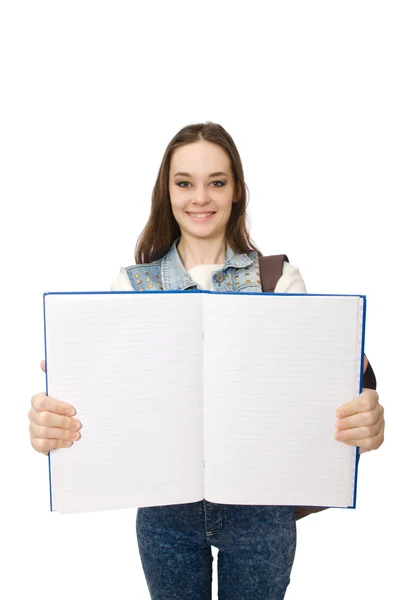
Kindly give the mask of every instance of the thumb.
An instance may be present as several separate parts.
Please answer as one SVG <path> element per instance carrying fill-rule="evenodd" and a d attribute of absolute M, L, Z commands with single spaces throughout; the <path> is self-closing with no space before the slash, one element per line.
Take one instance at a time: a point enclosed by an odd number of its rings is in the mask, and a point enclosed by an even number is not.
<path fill-rule="evenodd" d="M 44 372 L 46 372 L 45 360 L 42 360 L 40 364 L 41 370 Z"/>

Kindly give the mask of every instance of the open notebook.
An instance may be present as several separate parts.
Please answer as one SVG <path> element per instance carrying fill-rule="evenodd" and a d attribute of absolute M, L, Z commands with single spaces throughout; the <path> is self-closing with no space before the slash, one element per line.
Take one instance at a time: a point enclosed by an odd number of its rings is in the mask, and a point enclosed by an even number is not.
<path fill-rule="evenodd" d="M 334 440 L 336 408 L 360 393 L 362 382 L 366 296 L 190 291 L 44 293 L 44 306 L 47 394 L 73 405 L 82 424 L 81 439 L 70 447 L 49 452 L 51 510 L 67 513 L 188 503 L 203 500 L 231 504 L 355 507 L 359 449 Z"/>

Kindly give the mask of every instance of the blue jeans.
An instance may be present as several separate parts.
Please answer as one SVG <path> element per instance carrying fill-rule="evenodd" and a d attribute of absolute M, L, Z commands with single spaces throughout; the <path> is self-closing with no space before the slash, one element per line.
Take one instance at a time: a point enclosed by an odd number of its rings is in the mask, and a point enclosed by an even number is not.
<path fill-rule="evenodd" d="M 212 557 L 211 546 L 218 548 L 218 600 L 283 600 L 288 585 L 296 548 L 296 527 L 294 506 L 242 505 L 228 505 L 212 503 L 204 500 L 192 503 L 138 508 L 136 522 L 138 547 L 146 580 L 152 600 L 211 600 L 212 576 Z"/>

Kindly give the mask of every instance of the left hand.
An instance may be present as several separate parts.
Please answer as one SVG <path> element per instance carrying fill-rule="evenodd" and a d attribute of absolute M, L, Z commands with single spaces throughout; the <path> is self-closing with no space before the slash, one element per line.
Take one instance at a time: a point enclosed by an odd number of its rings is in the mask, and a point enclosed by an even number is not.
<path fill-rule="evenodd" d="M 384 431 L 385 423 L 383 406 L 379 404 L 379 395 L 375 390 L 364 388 L 362 392 L 351 401 L 339 407 L 336 412 L 338 419 L 336 423 L 336 431 L 334 435 L 335 439 L 349 445 L 360 447 L 360 454 L 374 449 L 378 449 L 384 442 Z M 366 369 L 368 362 L 364 356 L 364 373 Z"/>

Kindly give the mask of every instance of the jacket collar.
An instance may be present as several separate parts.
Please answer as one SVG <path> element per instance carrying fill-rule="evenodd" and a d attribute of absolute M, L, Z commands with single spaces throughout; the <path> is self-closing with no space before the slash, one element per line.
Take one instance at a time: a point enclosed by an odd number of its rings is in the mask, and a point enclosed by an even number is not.
<path fill-rule="evenodd" d="M 179 236 L 173 243 L 168 253 L 164 256 L 161 262 L 161 270 L 164 289 L 185 289 L 197 285 L 184 266 L 177 250 L 177 246 L 181 238 Z M 241 268 L 245 268 L 254 263 L 254 260 L 244 253 L 240 254 L 233 251 L 231 247 L 227 244 L 225 263 L 217 272 L 225 271 L 228 267 Z"/>

